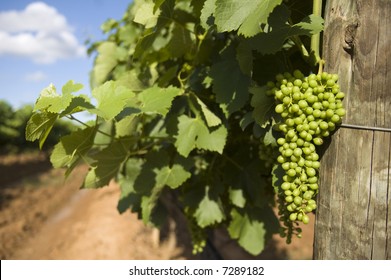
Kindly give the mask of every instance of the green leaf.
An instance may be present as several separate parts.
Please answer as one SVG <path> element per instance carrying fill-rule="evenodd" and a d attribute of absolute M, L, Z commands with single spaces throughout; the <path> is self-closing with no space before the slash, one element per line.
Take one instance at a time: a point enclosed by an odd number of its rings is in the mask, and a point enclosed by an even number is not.
<path fill-rule="evenodd" d="M 160 88 L 155 86 L 145 90 L 138 95 L 138 97 L 142 104 L 140 108 L 143 112 L 150 113 L 155 113 L 160 114 L 164 116 L 166 115 L 169 109 L 174 98 L 182 93 L 182 89 L 171 86 L 167 88 Z"/>
<path fill-rule="evenodd" d="M 283 177 L 285 174 L 285 172 L 281 165 L 282 164 L 275 164 L 272 170 L 272 185 L 276 194 L 279 193 L 280 188 L 283 182 Z"/>
<path fill-rule="evenodd" d="M 166 0 L 154 0 L 155 5 L 154 3 L 153 13 L 155 13 L 159 8 Z"/>
<path fill-rule="evenodd" d="M 157 22 L 160 12 L 159 10 L 156 14 L 156 9 L 154 9 L 155 5 L 152 1 L 148 0 L 142 1 L 136 12 L 136 14 L 133 20 L 135 22 L 144 25 L 145 28 L 151 28 L 155 26 Z M 159 6 L 162 4 L 160 2 Z"/>
<path fill-rule="evenodd" d="M 266 24 L 269 16 L 275 7 L 281 4 L 282 0 L 265 0 L 261 1 L 249 1 L 254 4 L 254 9 L 250 11 L 250 13 L 243 22 L 238 31 L 238 33 L 243 35 L 246 37 L 250 37 L 255 35 L 261 32 L 260 25 L 262 24 Z"/>
<path fill-rule="evenodd" d="M 27 123 L 26 128 L 26 140 L 30 141 L 34 141 L 39 139 L 39 146 L 41 150 L 44 143 L 53 127 L 55 122 L 58 118 L 58 114 L 53 113 L 43 111 L 45 112 L 34 112 L 31 116 Z"/>
<path fill-rule="evenodd" d="M 108 185 L 112 179 L 116 177 L 121 167 L 127 158 L 128 156 L 128 151 L 130 142 L 123 140 L 117 140 L 112 142 L 109 146 L 91 157 L 96 161 L 93 167 L 91 168 L 86 177 L 82 188 L 99 188 Z"/>
<path fill-rule="evenodd" d="M 239 64 L 241 71 L 245 74 L 249 76 L 251 76 L 253 69 L 253 57 L 252 50 L 249 44 L 241 42 L 236 49 L 236 58 Z"/>
<path fill-rule="evenodd" d="M 221 124 L 221 119 L 218 117 L 210 110 L 209 109 L 202 100 L 195 96 L 198 104 L 200 105 L 201 109 L 207 123 L 208 127 L 213 127 L 217 126 Z"/>
<path fill-rule="evenodd" d="M 260 25 L 266 23 L 269 15 L 275 7 L 281 4 L 282 0 L 265 0 L 261 1 L 245 0 L 240 1 L 232 0 L 216 0 L 215 22 L 219 32 L 231 31 L 239 29 L 238 33 L 247 37 L 255 35 L 261 31 Z"/>
<path fill-rule="evenodd" d="M 95 107 L 90 103 L 90 99 L 87 96 L 83 95 L 78 95 L 80 96 L 73 97 L 71 102 L 67 108 L 60 114 L 60 118 L 61 117 L 68 115 L 69 115 L 87 110 L 93 110 Z"/>
<path fill-rule="evenodd" d="M 163 190 L 162 188 L 155 188 L 150 196 L 143 196 L 141 202 L 141 211 L 142 219 L 145 224 L 151 225 L 158 228 L 164 224 L 168 215 L 166 208 L 162 204 L 159 200 L 160 195 Z"/>
<path fill-rule="evenodd" d="M 162 149 L 157 151 L 151 151 L 147 154 L 146 159 L 137 177 L 134 182 L 134 189 L 136 193 L 142 195 L 142 201 L 141 205 L 142 213 L 142 217 L 145 223 L 151 222 L 156 223 L 156 221 L 153 221 L 158 213 L 156 207 L 159 207 L 158 203 L 158 199 L 165 186 L 169 186 L 171 188 L 177 188 L 185 182 L 192 174 L 186 171 L 185 170 L 186 162 L 183 158 L 179 157 L 170 158 L 169 154 L 164 150 Z"/>
<path fill-rule="evenodd" d="M 141 171 L 141 166 L 144 160 L 137 158 L 129 158 L 125 165 L 125 173 L 119 181 L 120 189 L 121 189 L 121 193 L 117 207 L 118 211 L 121 213 L 125 212 L 129 208 L 136 207 L 140 204 L 141 200 L 141 196 L 137 194 L 137 193 L 134 187 L 135 181 L 139 175 Z"/>
<path fill-rule="evenodd" d="M 228 134 L 228 132 L 225 126 L 221 126 L 211 131 L 208 130 L 208 133 L 200 133 L 198 136 L 196 143 L 196 147 L 200 149 L 204 149 L 206 150 L 219 152 L 217 153 L 222 154 L 226 141 Z"/>
<path fill-rule="evenodd" d="M 138 116 L 133 114 L 134 115 L 127 116 L 119 121 L 120 122 L 115 123 L 116 135 L 116 137 L 120 138 L 118 137 L 130 136 L 134 134 L 138 123 L 139 122 L 139 118 Z"/>
<path fill-rule="evenodd" d="M 56 144 L 50 158 L 51 162 L 54 168 L 65 167 L 72 167 L 79 159 L 84 157 L 89 150 L 91 149 L 96 131 L 96 128 L 90 127 L 82 130 L 78 130 L 73 132 L 69 135 L 63 136 L 60 140 L 60 142 Z"/>
<path fill-rule="evenodd" d="M 222 126 L 217 129 L 210 132 L 208 128 L 202 120 L 198 118 L 191 118 L 185 115 L 183 115 L 178 118 L 179 123 L 178 126 L 178 134 L 176 138 L 175 146 L 180 154 L 186 158 L 194 148 L 198 148 L 212 151 L 216 151 L 222 153 L 226 142 L 227 132 L 226 128 Z"/>
<path fill-rule="evenodd" d="M 133 58 L 137 59 L 144 60 L 151 51 L 157 51 L 153 47 L 154 42 L 157 37 L 158 37 L 158 33 L 156 32 L 152 32 L 154 33 L 150 33 L 146 34 L 138 40 L 133 57 Z"/>
<path fill-rule="evenodd" d="M 221 104 L 227 105 L 227 110 L 229 114 L 231 114 L 241 109 L 245 105 L 248 100 L 249 95 L 248 88 L 250 84 L 251 79 L 247 75 L 243 74 L 237 61 L 233 53 L 232 56 L 215 64 L 211 66 L 210 75 L 213 80 L 213 91 L 216 95 L 216 101 Z"/>
<path fill-rule="evenodd" d="M 57 114 L 69 106 L 73 97 L 72 96 L 69 90 L 73 85 L 73 81 L 69 81 L 64 87 L 67 87 L 65 92 L 62 96 L 56 92 L 56 88 L 51 84 L 41 92 L 39 98 L 38 98 L 34 107 L 34 111 L 42 110 L 46 110 L 48 112 L 55 113 Z"/>
<path fill-rule="evenodd" d="M 118 26 L 118 22 L 116 20 L 112 19 L 107 19 L 101 26 L 101 30 L 105 33 L 111 32 L 110 31 Z"/>
<path fill-rule="evenodd" d="M 206 126 L 202 124 L 202 120 L 194 118 L 191 118 L 185 115 L 183 115 L 178 118 L 179 123 L 178 126 L 178 134 L 176 139 L 175 146 L 177 149 L 178 153 L 185 157 L 187 157 L 192 150 L 196 147 L 196 141 L 200 133 L 201 134 L 207 134 L 208 130 Z"/>
<path fill-rule="evenodd" d="M 251 48 L 263 54 L 273 54 L 282 49 L 285 42 L 289 37 L 301 35 L 310 36 L 318 33 L 323 30 L 323 20 L 320 16 L 311 15 L 303 19 L 303 21 L 293 25 L 288 25 L 288 20 L 290 15 L 290 11 L 284 4 L 275 8 L 269 18 L 269 23 L 271 27 L 271 31 L 266 33 L 261 33 L 252 38 L 244 41 L 245 48 Z"/>
<path fill-rule="evenodd" d="M 274 147 L 278 146 L 277 145 L 276 137 L 273 134 L 274 130 L 272 124 L 266 132 L 265 137 L 264 135 L 263 141 L 266 146 L 270 145 Z"/>
<path fill-rule="evenodd" d="M 111 120 L 121 112 L 125 106 L 128 100 L 133 98 L 136 96 L 132 91 L 125 87 L 120 85 L 113 81 L 109 81 L 96 88 L 92 91 L 92 95 L 98 100 L 97 109 L 89 110 L 93 113 L 95 113 L 100 116 L 107 120 Z"/>
<path fill-rule="evenodd" d="M 191 177 L 191 173 L 185 170 L 183 166 L 179 164 L 174 164 L 172 167 L 166 166 L 159 170 L 155 170 L 156 176 L 156 184 L 160 186 L 164 186 L 166 185 L 173 189 L 175 189 L 182 185 L 185 181 Z"/>
<path fill-rule="evenodd" d="M 113 135 L 114 129 L 114 125 L 113 121 L 106 121 L 100 120 L 99 123 L 95 123 L 99 132 L 95 134 L 94 141 L 94 148 L 101 150 L 107 147 L 112 142 L 113 138 L 112 133 Z"/>
<path fill-rule="evenodd" d="M 91 81 L 92 87 L 98 86 L 106 81 L 110 73 L 114 68 L 117 64 L 117 45 L 113 42 L 107 41 L 100 44 L 97 49 L 98 54 L 96 58 L 92 73 L 91 74 Z"/>
<path fill-rule="evenodd" d="M 179 24 L 174 24 L 174 26 L 171 32 L 171 39 L 168 43 L 166 47 L 166 50 L 170 53 L 170 57 L 173 58 L 177 57 L 181 57 L 186 54 L 190 51 L 193 45 L 193 41 L 192 39 L 191 32 L 183 26 Z"/>
<path fill-rule="evenodd" d="M 195 219 L 196 217 L 197 223 L 198 225 L 203 228 L 223 221 L 225 217 L 223 210 L 219 201 L 214 200 L 209 197 L 209 187 L 207 187 L 205 195 L 194 214 Z"/>
<path fill-rule="evenodd" d="M 200 19 L 200 23 L 203 28 L 207 30 L 209 28 L 210 22 L 210 17 L 214 14 L 216 6 L 216 0 L 206 0 L 204 3 L 204 5 L 201 11 Z"/>
<path fill-rule="evenodd" d="M 78 83 L 74 83 L 74 81 L 73 80 L 69 80 L 62 88 L 62 94 L 66 96 L 79 91 L 84 88 L 83 84 Z"/>
<path fill-rule="evenodd" d="M 122 74 L 116 81 L 118 85 L 121 85 L 126 87 L 133 91 L 138 92 L 142 91 L 142 90 L 146 89 L 146 85 L 140 80 L 139 76 L 140 74 L 138 69 L 132 69 L 132 70 L 122 73 Z"/>
<path fill-rule="evenodd" d="M 310 36 L 319 33 L 323 30 L 323 27 L 324 21 L 322 17 L 311 14 L 298 23 L 293 25 L 292 27 L 289 31 L 289 36 L 296 35 L 303 35 Z"/>
<path fill-rule="evenodd" d="M 252 114 L 254 119 L 260 126 L 264 128 L 265 127 L 270 123 L 270 119 L 274 111 L 275 102 L 273 98 L 269 96 L 266 95 L 266 86 L 262 86 L 264 87 L 251 87 L 249 90 L 253 95 L 251 99 L 251 104 L 254 109 Z"/>
<path fill-rule="evenodd" d="M 278 222 L 274 215 L 273 211 L 269 208 L 256 208 L 250 213 L 257 213 L 250 216 L 249 214 L 245 213 L 244 214 L 235 209 L 231 210 L 231 223 L 229 224 L 228 231 L 231 237 L 231 238 L 238 239 L 238 243 L 247 251 L 253 255 L 257 255 L 263 251 L 267 243 L 270 239 L 273 233 L 277 232 L 278 226 Z"/>
<path fill-rule="evenodd" d="M 242 189 L 234 189 L 230 188 L 229 191 L 229 197 L 232 204 L 240 208 L 242 208 L 244 207 L 246 203 L 246 198 L 245 200 L 244 194 Z"/>
<path fill-rule="evenodd" d="M 247 112 L 240 121 L 240 127 L 241 127 L 243 131 L 247 128 L 247 126 L 254 122 L 254 119 L 252 115 L 252 112 Z"/>

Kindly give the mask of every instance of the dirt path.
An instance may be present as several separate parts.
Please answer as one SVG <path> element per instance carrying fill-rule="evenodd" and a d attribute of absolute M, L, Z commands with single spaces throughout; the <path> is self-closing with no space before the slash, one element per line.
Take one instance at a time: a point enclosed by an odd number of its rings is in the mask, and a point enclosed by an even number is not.
<path fill-rule="evenodd" d="M 87 170 L 86 167 L 78 167 L 66 181 L 64 177 L 64 171 L 47 168 L 50 164 L 44 156 L 0 158 L 0 259 L 157 259 L 183 259 L 185 250 L 178 246 L 173 235 L 169 235 L 164 242 L 159 242 L 159 236 L 158 232 L 144 225 L 135 214 L 128 212 L 120 215 L 117 210 L 118 199 L 120 194 L 119 187 L 113 184 L 98 190 L 78 190 Z M 26 172 L 20 172 L 22 167 L 26 167 Z"/>
<path fill-rule="evenodd" d="M 99 190 L 82 190 L 75 193 L 65 207 L 49 218 L 37 234 L 26 242 L 11 258 L 16 259 L 129 259 L 176 259 L 183 258 L 181 249 L 175 246 L 175 241 L 173 237 L 163 244 L 158 244 L 154 230 L 147 227 L 133 214 L 129 212 L 120 215 L 116 209 L 119 193 L 118 186 L 112 185 Z"/>

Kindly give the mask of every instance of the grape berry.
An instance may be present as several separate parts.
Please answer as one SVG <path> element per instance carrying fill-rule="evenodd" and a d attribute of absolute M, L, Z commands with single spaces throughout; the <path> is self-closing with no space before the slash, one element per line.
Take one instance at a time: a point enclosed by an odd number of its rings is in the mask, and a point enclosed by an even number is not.
<path fill-rule="evenodd" d="M 275 82 L 267 82 L 267 94 L 274 97 L 277 103 L 275 110 L 281 117 L 281 121 L 276 124 L 276 128 L 283 133 L 284 137 L 278 138 L 279 154 L 277 161 L 281 166 L 285 173 L 283 180 L 278 192 L 280 218 L 284 225 L 280 232 L 282 236 L 286 236 L 289 244 L 292 234 L 296 234 L 300 237 L 301 229 L 294 226 L 299 221 L 305 224 L 309 223 L 308 213 L 312 212 L 317 207 L 315 199 L 319 187 L 318 182 L 319 157 L 315 147 L 323 144 L 323 138 L 329 136 L 340 122 L 345 113 L 342 103 L 345 94 L 339 90 L 338 75 L 324 72 L 318 75 L 314 74 L 305 77 L 299 70 L 295 70 L 292 76 L 290 73 L 278 74 Z"/>

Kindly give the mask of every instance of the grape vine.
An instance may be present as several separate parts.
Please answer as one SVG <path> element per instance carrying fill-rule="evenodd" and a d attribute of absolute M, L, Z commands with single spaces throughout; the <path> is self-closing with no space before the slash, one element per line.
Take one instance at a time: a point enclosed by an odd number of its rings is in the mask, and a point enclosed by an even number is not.
<path fill-rule="evenodd" d="M 162 201 L 167 192 L 173 194 L 188 220 L 189 231 L 193 237 L 194 253 L 199 253 L 205 247 L 208 232 L 219 227 L 225 228 L 232 239 L 250 253 L 256 255 L 263 250 L 273 234 L 278 233 L 280 223 L 274 211 L 277 192 L 280 215 L 288 239 L 299 230 L 293 226 L 297 221 L 308 222 L 307 214 L 316 208 L 315 198 L 319 160 L 315 147 L 335 129 L 344 113 L 341 103 L 343 96 L 337 85 L 337 76 L 323 73 L 306 77 L 298 71 L 277 76 L 277 81 L 267 83 L 279 73 L 289 72 L 296 68 L 308 74 L 322 63 L 311 49 L 311 38 L 323 30 L 323 19 L 319 13 L 313 13 L 310 1 L 287 0 L 238 1 L 234 0 L 134 0 L 120 21 L 110 19 L 101 26 L 107 39 L 90 45 L 89 53 L 97 55 L 91 74 L 92 96 L 78 93 L 84 86 L 69 80 L 59 92 L 52 84 L 44 89 L 39 96 L 26 129 L 26 139 L 44 144 L 54 124 L 61 118 L 72 119 L 78 127 L 68 135 L 62 137 L 52 151 L 51 160 L 54 167 L 65 168 L 67 177 L 78 164 L 85 164 L 89 166 L 82 188 L 99 188 L 108 185 L 111 180 L 117 181 L 121 191 L 118 207 L 119 212 L 130 210 L 137 213 L 144 222 L 160 227 L 169 214 Z M 78 112 L 89 112 L 96 120 L 85 123 L 78 118 Z"/>

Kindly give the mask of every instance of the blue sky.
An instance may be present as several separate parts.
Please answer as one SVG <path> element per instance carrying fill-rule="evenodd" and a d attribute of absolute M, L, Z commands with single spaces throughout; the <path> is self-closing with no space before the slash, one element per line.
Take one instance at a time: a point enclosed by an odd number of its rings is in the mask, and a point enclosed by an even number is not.
<path fill-rule="evenodd" d="M 59 89 L 70 79 L 84 84 L 83 93 L 90 94 L 89 81 L 89 73 L 92 68 L 93 59 L 85 54 L 86 47 L 84 42 L 88 39 L 94 41 L 105 38 L 100 29 L 101 24 L 109 18 L 121 19 L 127 7 L 133 0 L 48 0 L 44 1 L 10 0 L 0 0 L 0 99 L 5 100 L 16 109 L 26 104 L 34 103 L 41 90 L 52 83 Z"/>

